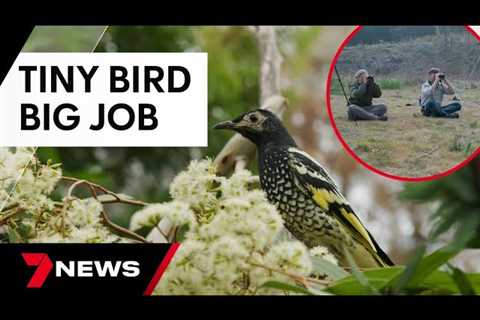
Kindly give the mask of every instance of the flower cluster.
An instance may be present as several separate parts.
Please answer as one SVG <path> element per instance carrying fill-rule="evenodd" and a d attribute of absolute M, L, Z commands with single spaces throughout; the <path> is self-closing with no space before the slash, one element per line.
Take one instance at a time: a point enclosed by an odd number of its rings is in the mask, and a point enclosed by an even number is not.
<path fill-rule="evenodd" d="M 258 178 L 253 176 L 246 169 L 235 173 L 229 178 L 215 176 L 215 169 L 210 160 L 192 161 L 187 170 L 176 176 L 170 187 L 172 202 L 152 205 L 134 214 L 131 220 L 131 229 L 136 230 L 144 226 L 154 227 L 163 218 L 167 218 L 177 226 L 186 226 L 188 230 L 184 235 L 180 248 L 156 289 L 156 294 L 235 294 L 282 293 L 261 287 L 266 281 L 275 280 L 294 283 L 290 274 L 302 277 L 310 275 L 312 267 L 308 250 L 300 242 L 292 240 L 279 240 L 279 235 L 283 228 L 283 222 L 275 207 L 268 202 L 263 192 L 255 188 Z"/>
<path fill-rule="evenodd" d="M 73 198 L 66 198 L 61 201 L 56 201 L 52 194 L 62 176 L 60 165 L 50 163 L 42 164 L 35 155 L 35 150 L 31 148 L 0 148 L 0 242 L 73 242 L 77 243 L 92 242 L 118 242 L 126 240 L 114 234 L 101 222 L 102 204 L 93 198 L 81 199 Z"/>
<path fill-rule="evenodd" d="M 215 168 L 210 160 L 192 161 L 187 170 L 177 175 L 170 186 L 171 201 L 145 206 L 133 215 L 130 222 L 130 229 L 136 231 L 146 228 L 154 229 L 164 219 L 168 219 L 170 225 L 174 226 L 176 240 L 183 243 L 156 289 L 156 294 L 263 294 L 284 293 L 278 289 L 264 286 L 268 281 L 274 280 L 292 284 L 313 274 L 311 256 L 319 256 L 336 264 L 336 259 L 323 248 L 307 249 L 302 243 L 284 237 L 283 222 L 275 207 L 268 202 L 263 192 L 257 188 L 259 179 L 246 170 L 234 173 L 230 178 L 220 177 L 215 174 Z M 91 190 L 97 188 L 105 192 L 109 192 L 99 186 L 88 184 L 93 197 L 83 199 L 75 197 L 74 189 L 86 183 L 75 179 L 63 177 L 60 166 L 52 163 L 43 164 L 34 155 L 34 149 L 21 148 L 13 149 L 0 149 L 0 242 L 73 242 L 80 243 L 125 242 L 129 240 L 111 232 L 105 216 L 102 197 Z M 62 179 L 70 183 L 68 190 L 62 189 L 66 195 L 60 201 L 58 183 Z"/>

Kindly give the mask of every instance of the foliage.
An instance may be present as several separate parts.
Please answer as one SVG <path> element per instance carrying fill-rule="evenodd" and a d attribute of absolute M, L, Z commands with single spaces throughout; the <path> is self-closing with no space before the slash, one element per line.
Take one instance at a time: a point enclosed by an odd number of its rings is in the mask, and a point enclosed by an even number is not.
<path fill-rule="evenodd" d="M 383 42 L 394 42 L 411 39 L 419 37 L 435 35 L 439 33 L 443 35 L 453 32 L 461 33 L 465 31 L 464 27 L 458 26 L 383 26 L 365 26 L 350 43 L 349 45 L 368 44 Z"/>
<path fill-rule="evenodd" d="M 343 276 L 325 287 L 323 291 L 333 294 L 347 295 L 396 294 L 440 295 L 455 294 L 471 295 L 480 292 L 480 273 L 467 273 L 447 263 L 465 248 L 478 248 L 480 244 L 480 200 L 478 196 L 480 192 L 480 160 L 477 156 L 468 166 L 445 178 L 423 183 L 407 184 L 400 195 L 402 199 L 434 204 L 438 208 L 433 216 L 434 225 L 427 243 L 420 247 L 407 265 L 359 271 L 352 264 L 352 275 Z M 427 245 L 438 239 L 438 237 L 452 229 L 454 233 L 453 241 L 430 254 L 425 255 Z M 293 292 L 298 292 L 299 288 L 288 288 Z M 310 290 L 307 294 L 316 294 Z M 275 284 L 276 288 L 281 285 Z"/>
<path fill-rule="evenodd" d="M 447 246 L 438 250 L 433 253 L 422 258 L 423 250 L 419 250 L 420 254 L 411 261 L 414 262 L 406 266 L 397 266 L 385 268 L 378 268 L 362 271 L 364 272 L 354 272 L 350 275 L 345 276 L 322 288 L 321 292 L 309 290 L 303 294 L 323 294 L 327 293 L 339 295 L 363 295 L 380 294 L 384 295 L 401 294 L 432 295 L 473 294 L 480 291 L 480 274 L 476 273 L 465 273 L 457 268 L 449 266 L 444 270 L 440 270 L 439 267 L 445 265 L 450 258 L 458 252 Z M 284 289 L 294 292 L 298 292 L 302 287 L 284 287 Z M 281 284 L 276 283 L 275 286 L 279 288 Z"/>
<path fill-rule="evenodd" d="M 245 170 L 237 171 L 229 178 L 215 176 L 215 169 L 209 160 L 191 162 L 187 170 L 178 174 L 170 185 L 171 202 L 147 206 L 133 215 L 130 228 L 134 231 L 145 227 L 154 229 L 162 219 L 168 219 L 179 230 L 186 230 L 178 241 L 182 242 L 180 249 L 156 290 L 156 294 L 250 294 L 281 293 L 284 288 L 275 287 L 275 283 L 283 282 L 288 288 L 295 288 L 296 282 L 312 273 L 312 262 L 309 256 L 315 257 L 317 266 L 325 259 L 323 266 L 337 264 L 336 259 L 324 248 L 316 247 L 309 253 L 305 246 L 296 240 L 284 240 L 279 238 L 283 225 L 283 220 L 274 206 L 269 203 L 262 191 L 258 190 L 258 178 Z M 327 273 L 333 272 L 331 267 Z"/>
<path fill-rule="evenodd" d="M 208 74 L 208 98 L 209 110 L 208 121 L 210 125 L 233 117 L 250 109 L 258 107 L 259 87 L 259 52 L 253 28 L 244 27 L 174 26 L 109 26 L 95 51 L 122 52 L 205 52 L 209 53 Z M 167 201 L 169 183 L 176 173 L 186 167 L 191 160 L 215 156 L 230 137 L 229 132 L 215 132 L 209 131 L 208 148 L 40 148 L 36 151 L 42 161 L 52 160 L 63 163 L 63 171 L 67 175 L 95 182 L 108 188 L 136 197 L 140 197 L 146 201 Z M 281 28 L 279 39 L 281 48 L 285 56 L 289 74 L 299 76 L 302 70 L 310 69 L 311 48 L 321 28 L 295 27 Z M 68 32 L 72 32 L 71 28 L 63 31 L 61 39 L 50 29 L 46 28 L 41 39 L 51 36 L 51 46 L 60 51 L 68 51 L 72 47 L 54 41 L 70 39 L 76 42 L 76 36 L 64 36 Z M 133 212 L 129 207 L 116 207 L 111 210 L 112 218 L 115 222 L 126 227 Z M 32 41 L 36 43 L 30 47 L 34 50 L 41 47 L 41 41 Z M 251 166 L 252 171 L 257 170 Z"/>
<path fill-rule="evenodd" d="M 152 230 L 165 218 L 174 226 L 176 240 L 182 242 L 182 246 L 156 290 L 157 294 L 305 294 L 311 295 L 344 294 L 474 294 L 480 291 L 480 275 L 467 273 L 448 264 L 449 260 L 466 247 L 479 247 L 479 211 L 478 192 L 480 166 L 478 160 L 449 178 L 438 181 L 407 187 L 401 196 L 423 201 L 438 201 L 443 202 L 435 216 L 439 221 L 433 230 L 431 239 L 435 239 L 449 228 L 455 227 L 455 237 L 451 243 L 426 256 L 425 245 L 421 247 L 407 266 L 361 270 L 349 258 L 351 274 L 337 265 L 337 260 L 326 248 L 318 247 L 309 250 L 298 241 L 283 237 L 283 222 L 275 207 L 268 202 L 263 192 L 258 189 L 258 178 L 246 170 L 237 171 L 229 178 L 217 176 L 210 160 L 192 161 L 187 170 L 179 173 L 170 185 L 171 201 L 157 204 L 148 204 L 123 195 L 116 194 L 94 183 L 62 176 L 60 165 L 51 163 L 43 164 L 34 156 L 32 149 L 0 149 L 0 193 L 2 204 L 0 211 L 1 242 L 121 242 L 146 241 L 141 236 L 133 232 L 145 228 Z M 134 214 L 130 226 L 132 231 L 124 230 L 109 221 L 104 204 L 115 202 L 143 206 L 141 210 Z M 60 201 L 52 198 L 52 193 L 61 181 L 70 184 L 67 193 Z M 92 196 L 85 198 L 77 198 L 73 193 L 78 186 L 85 186 Z"/>
<path fill-rule="evenodd" d="M 259 87 L 258 89 L 259 55 L 254 34 L 243 27 L 216 27 L 112 26 L 107 31 L 96 51 L 145 52 L 170 52 L 201 51 L 208 52 L 210 56 L 208 68 L 209 125 L 230 118 L 258 105 Z M 219 133 L 209 135 L 209 148 L 39 148 L 38 153 L 43 162 L 49 159 L 64 163 L 63 169 L 67 175 L 96 182 L 109 188 L 117 190 L 148 201 L 160 201 L 168 199 L 168 184 L 175 174 L 187 165 L 191 159 L 197 159 L 217 154 L 229 138 L 228 133 Z M 124 211 L 114 216 L 115 221 L 126 227 L 132 212 Z M 133 181 L 142 181 L 134 184 Z"/>
<path fill-rule="evenodd" d="M 24 52 L 90 52 L 97 42 L 99 38 L 105 30 L 106 26 L 36 26 L 29 37 L 22 50 Z"/>
<path fill-rule="evenodd" d="M 447 78 L 451 80 L 464 80 L 468 81 L 479 80 L 478 63 L 477 58 L 480 54 L 480 47 L 478 40 L 468 31 L 460 25 L 457 32 L 449 32 L 447 27 L 440 27 L 440 34 L 420 37 L 409 37 L 408 32 L 396 34 L 403 38 L 390 42 L 375 42 L 368 44 L 354 44 L 363 37 L 363 29 L 352 40 L 351 45 L 345 47 L 337 62 L 337 66 L 344 77 L 351 78 L 358 69 L 364 68 L 377 77 L 395 78 L 407 81 L 418 85 L 425 80 L 427 71 L 434 66 L 438 67 L 447 74 Z M 416 27 L 407 27 L 402 28 L 416 30 Z"/>
<path fill-rule="evenodd" d="M 262 293 L 281 294 L 284 290 L 263 284 L 278 281 L 294 286 L 310 275 L 320 278 L 330 277 L 335 278 L 342 274 L 336 266 L 337 261 L 326 248 L 316 247 L 310 251 L 299 241 L 280 238 L 283 227 L 283 220 L 274 206 L 269 203 L 263 192 L 258 189 L 258 178 L 246 170 L 236 172 L 229 178 L 216 176 L 211 160 L 193 161 L 186 170 L 179 173 L 170 185 L 171 202 L 149 204 L 112 192 L 97 184 L 62 175 L 61 164 L 41 163 L 34 154 L 34 149 L 2 149 L 0 151 L 0 232 L 0 242 L 9 243 L 37 242 L 46 243 L 105 243 L 147 241 L 134 231 L 144 228 L 153 230 L 162 219 L 168 219 L 175 229 L 175 241 L 181 241 L 182 245 L 163 280 L 157 289 L 158 294 L 258 294 Z M 130 227 L 133 231 L 126 230 L 111 222 L 106 211 L 106 204 L 120 203 L 144 207 L 132 216 Z M 64 183 L 69 185 L 65 196 L 60 200 L 52 199 L 52 193 Z M 86 187 L 91 197 L 79 198 L 74 194 L 78 187 Z M 313 272 L 311 259 L 315 259 L 315 267 Z M 319 271 L 318 266 L 326 268 Z"/>
<path fill-rule="evenodd" d="M 0 152 L 0 242 L 16 243 L 21 242 L 85 242 L 89 243 L 106 242 L 123 242 L 128 240 L 114 234 L 102 220 L 103 207 L 101 202 L 95 198 L 80 199 L 72 195 L 74 187 L 70 188 L 68 194 L 61 201 L 57 201 L 52 198 L 52 193 L 62 178 L 62 172 L 59 164 L 54 164 L 50 162 L 43 164 L 34 156 L 34 150 L 27 148 L 19 148 L 13 151 L 3 147 Z"/>
<path fill-rule="evenodd" d="M 480 248 L 480 199 L 478 195 L 480 194 L 480 159 L 478 156 L 466 166 L 448 177 L 427 182 L 406 185 L 404 191 L 400 194 L 401 198 L 422 203 L 433 203 L 437 208 L 432 218 L 435 224 L 432 230 L 430 238 L 434 240 L 451 229 L 455 231 L 453 243 L 459 247 Z"/>

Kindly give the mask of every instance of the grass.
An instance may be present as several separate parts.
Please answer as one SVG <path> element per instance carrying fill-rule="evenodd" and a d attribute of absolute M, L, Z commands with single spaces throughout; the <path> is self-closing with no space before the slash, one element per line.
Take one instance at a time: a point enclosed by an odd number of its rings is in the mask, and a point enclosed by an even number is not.
<path fill-rule="evenodd" d="M 401 89 L 402 85 L 403 87 L 403 83 L 401 80 L 395 79 L 382 79 L 378 81 L 378 83 L 382 89 L 387 90 L 396 90 Z"/>
<path fill-rule="evenodd" d="M 388 107 L 389 121 L 359 122 L 355 123 L 347 120 L 344 96 L 333 93 L 331 97 L 332 109 L 335 118 L 335 122 L 345 141 L 364 161 L 385 172 L 406 177 L 420 177 L 440 173 L 463 161 L 480 146 L 480 90 L 463 90 L 460 94 L 463 106 L 459 119 L 428 118 L 421 116 L 417 105 L 418 87 L 408 86 L 401 82 L 392 86 L 399 89 L 388 89 L 382 84 L 383 97 L 375 101 L 379 103 L 385 103 Z M 450 97 L 446 95 L 444 103 L 448 102 Z"/>

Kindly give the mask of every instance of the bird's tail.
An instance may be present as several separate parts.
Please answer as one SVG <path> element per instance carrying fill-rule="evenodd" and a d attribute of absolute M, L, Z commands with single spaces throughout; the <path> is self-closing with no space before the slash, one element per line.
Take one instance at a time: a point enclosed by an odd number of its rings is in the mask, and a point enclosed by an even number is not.
<path fill-rule="evenodd" d="M 393 266 L 395 265 L 393 261 L 390 258 L 381 248 L 374 239 L 372 236 L 371 239 L 375 247 L 376 251 L 377 252 L 372 252 L 376 261 L 377 261 L 380 267 L 386 267 Z"/>

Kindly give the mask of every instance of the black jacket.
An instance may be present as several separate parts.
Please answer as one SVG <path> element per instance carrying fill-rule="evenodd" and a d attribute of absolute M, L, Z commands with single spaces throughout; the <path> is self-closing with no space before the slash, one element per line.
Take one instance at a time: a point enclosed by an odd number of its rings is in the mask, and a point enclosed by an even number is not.
<path fill-rule="evenodd" d="M 363 107 L 372 105 L 372 99 L 380 97 L 382 93 L 380 88 L 377 83 L 365 84 L 360 84 L 356 83 L 350 86 L 350 96 L 349 100 L 351 105 L 352 104 Z"/>

